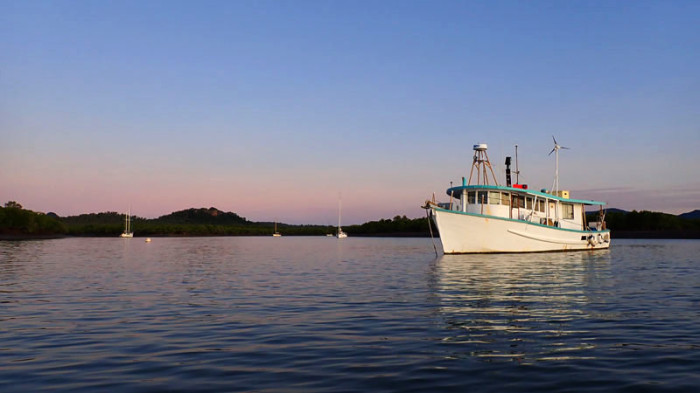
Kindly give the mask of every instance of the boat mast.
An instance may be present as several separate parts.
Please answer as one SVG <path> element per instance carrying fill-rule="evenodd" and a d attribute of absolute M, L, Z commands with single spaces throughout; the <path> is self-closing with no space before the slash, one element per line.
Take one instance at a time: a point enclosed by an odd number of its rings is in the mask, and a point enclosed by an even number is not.
<path fill-rule="evenodd" d="M 339 200 L 339 206 L 338 223 L 338 232 L 340 232 L 341 228 L 341 218 L 342 204 L 342 200 Z"/>

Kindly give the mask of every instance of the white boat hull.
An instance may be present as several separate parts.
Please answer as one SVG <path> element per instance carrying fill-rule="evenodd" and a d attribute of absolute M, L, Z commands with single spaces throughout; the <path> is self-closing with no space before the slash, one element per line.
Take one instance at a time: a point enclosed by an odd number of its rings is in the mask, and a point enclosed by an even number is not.
<path fill-rule="evenodd" d="M 610 231 L 593 231 L 571 230 L 552 227 L 524 221 L 453 211 L 432 207 L 432 217 L 438 229 L 444 253 L 449 254 L 480 253 L 512 253 L 558 251 L 604 249 L 610 246 Z"/>

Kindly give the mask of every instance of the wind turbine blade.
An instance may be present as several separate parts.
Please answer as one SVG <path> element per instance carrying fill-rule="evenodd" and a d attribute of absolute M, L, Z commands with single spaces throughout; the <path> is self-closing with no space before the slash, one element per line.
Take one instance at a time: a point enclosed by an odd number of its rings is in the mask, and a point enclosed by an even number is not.
<path fill-rule="evenodd" d="M 569 149 L 571 148 L 560 146 L 560 149 Z"/>
<path fill-rule="evenodd" d="M 558 144 L 554 136 L 552 135 L 553 140 L 555 145 L 557 145 Z"/>
<path fill-rule="evenodd" d="M 556 148 L 554 148 L 553 150 L 552 148 L 552 151 L 549 151 L 551 152 L 547 155 L 551 155 L 554 151 L 555 153 Z"/>

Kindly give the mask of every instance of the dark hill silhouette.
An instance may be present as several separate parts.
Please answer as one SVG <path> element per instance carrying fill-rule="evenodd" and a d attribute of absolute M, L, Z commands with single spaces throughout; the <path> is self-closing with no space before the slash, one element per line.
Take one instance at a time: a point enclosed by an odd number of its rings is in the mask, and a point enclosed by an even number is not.
<path fill-rule="evenodd" d="M 616 208 L 610 208 L 608 209 L 603 209 L 608 213 L 614 213 L 627 214 L 630 212 L 628 211 Z"/>
<path fill-rule="evenodd" d="M 154 220 L 159 223 L 176 224 L 196 224 L 219 225 L 247 225 L 252 223 L 246 219 L 232 212 L 224 212 L 213 207 L 209 208 L 192 208 L 175 212 L 160 217 Z"/>
<path fill-rule="evenodd" d="M 697 209 L 690 212 L 683 213 L 677 216 L 680 218 L 683 219 L 700 219 L 700 209 Z"/>
<path fill-rule="evenodd" d="M 75 216 L 59 217 L 57 216 L 58 219 L 68 225 L 101 225 L 112 224 L 116 225 L 118 224 L 123 225 L 125 217 L 123 213 L 111 212 L 103 212 L 99 213 L 94 213 L 82 214 Z M 132 215 L 132 220 L 138 220 L 138 218 Z"/>

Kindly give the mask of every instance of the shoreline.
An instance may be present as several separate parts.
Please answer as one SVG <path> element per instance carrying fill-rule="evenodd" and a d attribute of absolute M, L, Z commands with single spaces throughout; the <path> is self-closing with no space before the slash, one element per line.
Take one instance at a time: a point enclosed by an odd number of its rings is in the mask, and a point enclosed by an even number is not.
<path fill-rule="evenodd" d="M 611 239 L 700 239 L 700 231 L 682 231 L 678 230 L 670 231 L 617 231 L 611 230 Z M 50 240 L 54 239 L 71 238 L 120 238 L 117 236 L 79 235 L 81 236 L 56 234 L 52 235 L 10 234 L 0 234 L 0 241 Z M 403 233 L 399 232 L 387 233 L 358 233 L 354 234 L 349 231 L 349 237 L 368 238 L 430 238 L 430 234 L 411 232 Z M 205 234 L 200 235 L 178 234 L 161 234 L 159 235 L 136 236 L 133 238 L 166 238 L 189 237 L 266 237 L 271 235 L 227 235 Z M 284 237 L 325 237 L 325 235 L 290 235 Z M 434 238 L 439 238 L 439 234 L 435 234 Z"/>

